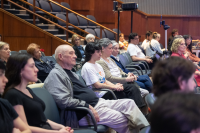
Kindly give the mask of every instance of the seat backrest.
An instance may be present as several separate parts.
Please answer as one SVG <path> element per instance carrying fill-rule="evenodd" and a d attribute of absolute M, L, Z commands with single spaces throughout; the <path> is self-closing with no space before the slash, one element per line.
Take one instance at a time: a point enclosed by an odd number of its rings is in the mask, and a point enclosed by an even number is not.
<path fill-rule="evenodd" d="M 92 29 L 86 28 L 85 31 L 94 35 L 95 36 L 97 36 L 95 31 Z"/>
<path fill-rule="evenodd" d="M 59 111 L 57 106 L 51 94 L 43 87 L 44 88 L 32 88 L 32 90 L 35 94 L 37 96 L 44 102 L 46 107 L 44 113 L 47 119 L 48 119 L 57 123 L 61 123 L 60 117 L 59 115 Z"/>
<path fill-rule="evenodd" d="M 118 33 L 118 29 L 113 29 L 114 32 Z M 121 33 L 120 29 L 119 31 L 119 35 Z"/>
<path fill-rule="evenodd" d="M 40 0 L 42 1 L 38 1 L 42 9 L 48 12 L 51 12 L 51 8 L 48 2 L 46 1 Z"/>
<path fill-rule="evenodd" d="M 15 51 L 11 51 L 10 54 L 11 55 L 17 54 L 19 52 Z"/>
<path fill-rule="evenodd" d="M 95 17 L 91 15 L 87 15 L 86 17 L 96 22 L 96 21 Z M 96 26 L 96 24 L 92 23 L 93 22 L 88 21 L 89 26 Z"/>
<path fill-rule="evenodd" d="M 87 20 L 79 16 L 77 16 L 79 22 L 79 26 L 87 26 L 88 24 Z"/>
<path fill-rule="evenodd" d="M 50 56 L 44 56 L 48 59 L 47 60 L 54 62 L 55 65 L 56 63 L 56 61 L 54 57 Z"/>
<path fill-rule="evenodd" d="M 126 57 L 127 58 L 129 63 L 133 62 L 132 61 L 132 59 L 129 53 L 127 52 L 123 53 L 124 57 L 125 55 Z"/>
<path fill-rule="evenodd" d="M 19 53 L 26 53 L 27 55 L 27 50 L 19 50 Z"/>
<path fill-rule="evenodd" d="M 39 3 L 38 5 L 38 1 L 35 1 L 35 6 L 40 8 Z M 27 2 L 33 5 L 33 0 L 27 0 Z M 33 7 L 31 6 L 29 6 L 29 10 L 33 11 Z M 37 8 L 35 11 L 39 11 Z"/>
<path fill-rule="evenodd" d="M 69 23 L 74 24 L 72 25 L 78 26 L 78 20 L 75 14 L 73 13 L 69 13 L 68 16 Z"/>
<path fill-rule="evenodd" d="M 101 29 L 98 28 L 94 29 L 96 33 L 97 37 L 101 38 L 100 37 L 100 30 Z M 102 38 L 106 38 L 106 36 L 104 30 L 102 30 Z"/>
<path fill-rule="evenodd" d="M 156 98 L 153 93 L 149 93 L 145 98 L 145 100 L 149 108 L 152 109 L 154 102 L 155 104 Z"/>
<path fill-rule="evenodd" d="M 121 54 L 119 54 L 119 59 L 123 66 L 126 67 L 126 65 L 130 64 L 129 63 L 128 59 L 124 56 Z"/>
<path fill-rule="evenodd" d="M 52 56 L 55 60 L 55 54 L 54 54 Z"/>
<path fill-rule="evenodd" d="M 65 22 L 66 20 L 66 16 L 63 14 L 56 14 L 56 17 L 63 19 Z M 66 26 L 66 23 L 62 21 L 58 20 L 58 24 L 62 26 Z"/>
<path fill-rule="evenodd" d="M 61 2 L 61 5 L 67 8 L 71 9 L 69 4 L 65 2 Z M 66 12 L 66 9 L 63 8 L 63 12 Z"/>
<path fill-rule="evenodd" d="M 50 3 L 52 8 L 52 12 L 62 12 L 62 8 L 59 6 L 51 2 L 52 3 Z M 59 2 L 53 1 L 57 3 Z"/>
<path fill-rule="evenodd" d="M 115 36 L 114 33 L 111 32 L 106 29 L 104 29 L 105 33 L 108 39 L 109 38 L 111 40 L 115 40 Z"/>

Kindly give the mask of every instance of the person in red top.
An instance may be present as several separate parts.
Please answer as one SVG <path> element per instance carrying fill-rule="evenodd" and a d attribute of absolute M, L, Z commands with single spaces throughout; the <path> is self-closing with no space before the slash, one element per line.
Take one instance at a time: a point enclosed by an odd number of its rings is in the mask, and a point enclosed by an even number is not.
<path fill-rule="evenodd" d="M 189 59 L 189 54 L 190 53 L 186 52 L 186 47 L 184 38 L 180 37 L 178 38 L 177 38 L 173 41 L 171 49 L 172 53 L 171 57 L 172 56 L 177 56 L 185 59 Z M 196 68 L 195 74 L 195 78 L 198 86 L 200 86 L 200 71 L 197 69 Z"/>

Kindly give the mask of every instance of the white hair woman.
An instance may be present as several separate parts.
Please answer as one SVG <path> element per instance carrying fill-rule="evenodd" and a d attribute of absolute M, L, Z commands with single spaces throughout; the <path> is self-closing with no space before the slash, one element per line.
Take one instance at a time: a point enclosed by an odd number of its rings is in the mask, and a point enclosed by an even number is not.
<path fill-rule="evenodd" d="M 95 38 L 96 37 L 92 34 L 87 34 L 85 38 L 87 42 L 87 43 L 92 42 L 94 42 Z"/>

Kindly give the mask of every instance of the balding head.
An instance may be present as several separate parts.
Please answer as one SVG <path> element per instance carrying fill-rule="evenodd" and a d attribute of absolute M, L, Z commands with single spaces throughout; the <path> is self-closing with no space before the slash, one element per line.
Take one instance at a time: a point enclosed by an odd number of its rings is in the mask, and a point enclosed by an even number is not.
<path fill-rule="evenodd" d="M 56 48 L 55 53 L 55 57 L 58 64 L 59 64 L 64 68 L 68 69 L 69 67 L 72 68 L 73 68 L 73 67 L 76 63 L 76 57 L 74 49 L 69 45 L 65 44 L 63 45 L 61 45 Z"/>

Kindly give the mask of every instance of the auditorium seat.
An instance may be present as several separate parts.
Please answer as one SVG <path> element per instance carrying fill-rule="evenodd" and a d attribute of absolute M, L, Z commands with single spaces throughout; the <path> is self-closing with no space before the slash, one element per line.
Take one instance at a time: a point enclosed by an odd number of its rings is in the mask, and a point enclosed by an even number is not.
<path fill-rule="evenodd" d="M 75 26 L 79 27 L 78 20 L 75 14 L 73 13 L 68 13 L 68 17 L 69 23 L 73 24 Z M 74 29 L 74 27 L 70 26 L 67 27 L 70 29 Z"/>
<path fill-rule="evenodd" d="M 67 8 L 71 9 L 69 4 L 65 2 L 61 2 L 61 5 Z M 63 8 L 63 12 L 66 12 L 66 9 Z M 68 13 L 70 13 L 69 11 Z"/>
<path fill-rule="evenodd" d="M 51 120 L 57 123 L 61 123 L 59 112 L 59 110 L 51 94 L 43 87 L 42 88 L 38 87 L 39 88 L 35 87 L 37 88 L 32 88 L 32 90 L 35 94 L 36 95 L 45 103 L 45 108 L 46 106 L 44 113 L 47 119 Z M 106 128 L 106 132 L 108 130 L 107 126 L 101 125 L 97 125 L 94 117 L 90 110 L 88 108 L 84 107 L 77 107 L 75 108 L 66 108 L 66 110 L 70 109 L 71 110 L 82 110 L 82 109 L 86 111 L 89 111 L 90 116 L 91 114 L 91 118 L 92 118 L 95 125 L 96 126 L 97 126 L 97 131 L 99 131 L 99 133 L 104 132 Z M 97 133 L 93 130 L 94 128 L 94 126 L 85 126 L 84 129 L 75 129 L 74 133 Z M 87 129 L 88 128 L 90 129 Z"/>
<path fill-rule="evenodd" d="M 88 23 L 87 20 L 77 15 L 77 16 L 79 23 L 79 28 L 84 29 L 86 29 L 88 27 Z"/>
<path fill-rule="evenodd" d="M 108 38 L 111 40 L 115 40 L 115 36 L 114 33 L 111 32 L 106 29 L 104 29 L 107 39 Z"/>
<path fill-rule="evenodd" d="M 101 38 L 100 37 L 100 28 L 95 28 L 97 29 L 94 29 L 96 33 L 97 37 Z M 102 30 L 102 38 L 106 38 L 106 36 L 104 30 Z"/>
<path fill-rule="evenodd" d="M 27 55 L 27 50 L 19 50 L 19 53 L 26 53 Z"/>
<path fill-rule="evenodd" d="M 84 30 L 89 33 L 95 35 L 93 36 L 97 36 L 96 32 L 92 29 L 87 28 L 87 29 Z"/>
<path fill-rule="evenodd" d="M 113 29 L 114 32 L 118 33 L 118 29 Z M 120 29 L 119 31 L 119 35 L 121 33 Z"/>
<path fill-rule="evenodd" d="M 51 8 L 48 2 L 46 1 L 41 0 L 39 1 L 38 1 L 40 5 L 41 8 L 46 11 L 54 15 L 60 13 L 58 12 L 53 12 L 52 13 Z M 40 14 L 47 14 L 41 11 L 37 12 Z"/>
<path fill-rule="evenodd" d="M 155 104 L 156 98 L 153 93 L 149 93 L 145 98 L 145 101 L 150 109 L 152 109 L 154 102 Z"/>
<path fill-rule="evenodd" d="M 35 6 L 40 8 L 38 1 L 35 1 Z M 27 0 L 27 2 L 33 5 L 33 0 Z M 29 6 L 29 10 L 33 11 L 33 7 L 31 6 Z M 38 11 L 40 10 L 36 9 L 35 10 L 37 14 L 37 10 Z"/>
<path fill-rule="evenodd" d="M 11 51 L 10 54 L 11 55 L 17 54 L 19 52 L 15 51 Z"/>
<path fill-rule="evenodd" d="M 88 28 L 93 28 L 91 29 L 100 28 L 100 26 L 98 26 L 92 22 L 88 21 Z M 95 17 L 91 15 L 87 15 L 86 17 L 96 22 L 96 21 Z"/>
<path fill-rule="evenodd" d="M 66 20 L 66 16 L 62 14 L 56 14 L 56 18 L 57 17 L 64 20 L 65 22 Z M 60 26 L 66 27 L 66 23 L 60 20 L 57 20 L 59 25 L 62 25 Z"/>
<path fill-rule="evenodd" d="M 59 6 L 51 2 L 50 3 L 52 8 L 52 12 L 57 12 L 63 14 L 67 14 L 63 12 L 62 13 L 62 8 Z M 57 3 L 59 2 L 53 1 Z M 54 15 L 55 15 L 55 14 L 54 13 Z"/>
<path fill-rule="evenodd" d="M 149 126 L 146 127 L 139 131 L 141 132 L 138 133 L 152 133 L 150 131 L 151 127 Z"/>

